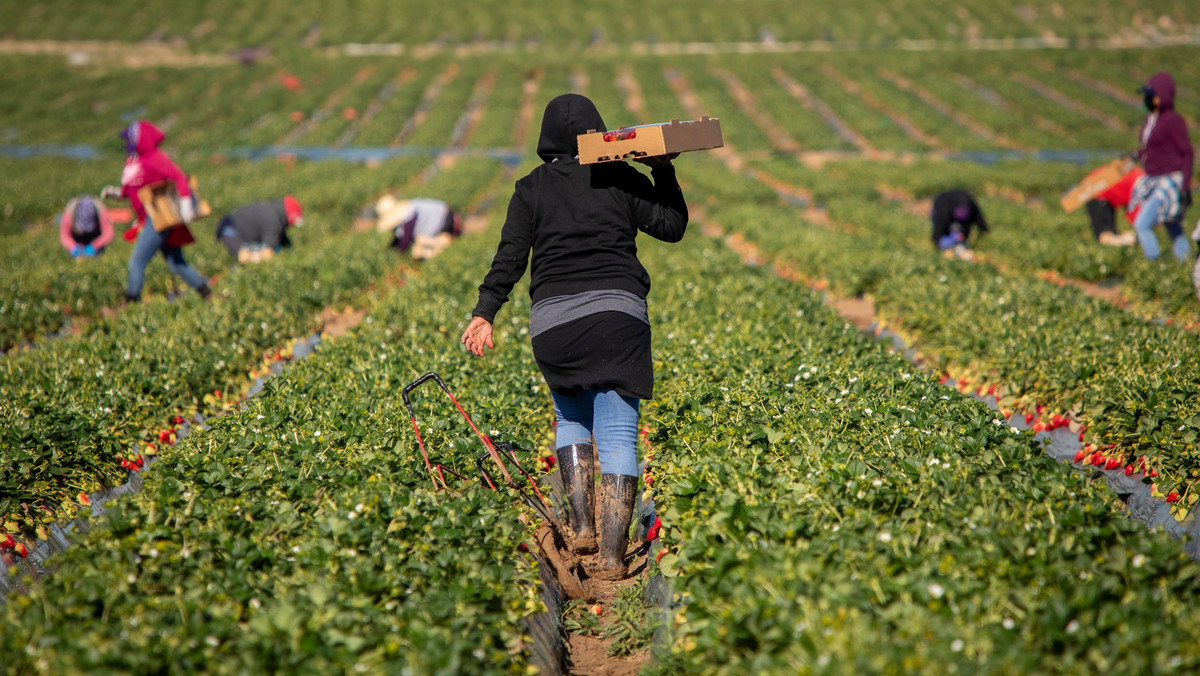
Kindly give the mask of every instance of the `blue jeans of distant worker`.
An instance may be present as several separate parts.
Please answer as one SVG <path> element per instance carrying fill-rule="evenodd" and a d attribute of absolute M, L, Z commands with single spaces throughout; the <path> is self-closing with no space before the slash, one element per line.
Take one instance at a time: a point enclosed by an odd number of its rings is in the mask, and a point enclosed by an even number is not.
<path fill-rule="evenodd" d="M 188 265 L 184 258 L 181 247 L 165 245 L 171 231 L 157 232 L 148 218 L 135 243 L 129 260 L 126 296 L 130 298 L 140 297 L 144 281 L 146 267 L 157 252 L 161 251 L 169 271 L 183 278 L 190 287 L 197 289 L 205 286 L 207 280 L 197 271 Z"/>
<path fill-rule="evenodd" d="M 594 438 L 602 474 L 636 476 L 638 467 L 636 452 L 638 412 L 640 399 L 624 396 L 612 390 L 588 390 L 573 396 L 552 392 L 556 417 L 556 448 L 582 443 L 591 443 Z"/>
<path fill-rule="evenodd" d="M 1159 197 L 1155 196 L 1147 200 L 1142 206 L 1137 218 L 1134 223 L 1134 229 L 1146 258 L 1150 260 L 1157 260 L 1160 255 L 1159 243 L 1153 227 L 1158 223 L 1158 216 L 1161 206 Z M 1172 243 L 1172 248 L 1175 258 L 1180 261 L 1186 261 L 1190 252 L 1190 243 L 1184 235 L 1181 221 L 1182 217 L 1163 224 Z"/>

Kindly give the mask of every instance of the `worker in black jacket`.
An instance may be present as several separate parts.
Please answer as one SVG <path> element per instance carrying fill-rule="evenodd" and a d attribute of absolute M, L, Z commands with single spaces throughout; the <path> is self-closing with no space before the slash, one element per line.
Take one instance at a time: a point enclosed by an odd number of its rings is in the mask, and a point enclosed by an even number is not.
<path fill-rule="evenodd" d="M 292 245 L 286 231 L 288 227 L 300 226 L 303 222 L 303 209 L 292 195 L 287 195 L 282 199 L 245 205 L 236 209 L 223 218 L 216 231 L 217 238 L 240 263 L 254 263 L 269 259 L 283 248 Z"/>
<path fill-rule="evenodd" d="M 622 579 L 627 575 L 626 549 L 637 484 L 636 438 L 639 402 L 653 396 L 651 336 L 646 298 L 650 288 L 650 276 L 637 257 L 636 237 L 641 232 L 668 243 L 682 240 L 688 220 L 687 208 L 669 155 L 638 160 L 651 168 L 652 180 L 625 162 L 579 164 L 577 135 L 607 128 L 593 103 L 583 95 L 567 94 L 555 98 L 546 106 L 537 151 L 543 163 L 517 182 L 491 268 L 481 285 L 471 321 L 460 340 L 476 356 L 493 347 L 492 322 L 529 262 L 531 273 L 529 292 L 533 302 L 529 322 L 534 356 L 553 396 L 556 419 L 557 458 L 570 504 L 574 550 L 589 554 L 597 549 L 592 462 L 597 455 L 601 469 L 599 563 L 593 574 L 603 579 Z"/>
<path fill-rule="evenodd" d="M 971 194 L 964 190 L 955 189 L 942 192 L 934 198 L 931 216 L 932 224 L 932 241 L 940 250 L 948 256 L 972 260 L 974 256 L 968 247 L 967 241 L 973 226 L 977 226 L 982 234 L 990 231 L 981 209 Z"/>

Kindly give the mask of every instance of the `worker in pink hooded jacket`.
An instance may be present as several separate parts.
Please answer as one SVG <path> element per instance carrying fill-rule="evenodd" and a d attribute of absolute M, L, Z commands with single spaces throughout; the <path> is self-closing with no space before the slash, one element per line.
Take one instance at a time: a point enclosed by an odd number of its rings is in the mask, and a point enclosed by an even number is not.
<path fill-rule="evenodd" d="M 127 240 L 137 236 L 129 262 L 125 296 L 127 301 L 137 301 L 140 297 L 144 281 L 146 267 L 157 252 L 161 252 L 169 270 L 181 277 L 205 299 L 209 296 L 210 290 L 204 277 L 187 263 L 183 256 L 182 247 L 195 241 L 186 225 L 195 217 L 194 205 L 186 176 L 159 147 L 165 135 L 148 121 L 135 121 L 118 135 L 124 140 L 128 155 L 122 174 L 120 189 L 106 188 L 105 196 L 117 195 L 129 200 L 135 215 L 136 223 L 126 235 Z M 167 179 L 173 182 L 180 197 L 180 211 L 185 224 L 160 232 L 154 228 L 137 193 L 142 187 Z"/>
<path fill-rule="evenodd" d="M 1190 251 L 1190 243 L 1183 233 L 1182 222 L 1186 208 L 1191 203 L 1190 192 L 1194 161 L 1194 151 L 1189 138 L 1185 119 L 1174 110 L 1175 84 L 1169 73 L 1159 72 L 1152 76 L 1141 89 L 1149 113 L 1140 131 L 1139 148 L 1135 155 L 1147 174 L 1135 183 L 1130 203 L 1140 209 L 1133 226 L 1146 258 L 1153 260 L 1159 258 L 1159 244 L 1153 229 L 1156 224 L 1163 223 L 1172 241 L 1173 253 L 1178 260 L 1185 261 Z"/>

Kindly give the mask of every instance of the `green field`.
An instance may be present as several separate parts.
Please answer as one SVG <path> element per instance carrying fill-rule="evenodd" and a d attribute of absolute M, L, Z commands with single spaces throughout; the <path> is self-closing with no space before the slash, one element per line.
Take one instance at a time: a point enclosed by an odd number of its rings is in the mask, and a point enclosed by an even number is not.
<path fill-rule="evenodd" d="M 641 582 L 665 592 L 631 614 L 598 621 L 652 673 L 1194 673 L 1200 664 L 1195 527 L 1200 475 L 1200 311 L 1188 264 L 1145 261 L 1139 249 L 1097 245 L 1082 211 L 1063 213 L 1058 197 L 1094 166 L 1133 150 L 1144 114 L 1137 88 L 1154 71 L 1169 70 L 1179 85 L 1177 104 L 1196 137 L 1200 115 L 1200 15 L 1184 0 L 1065 0 L 1054 5 L 885 1 L 807 7 L 771 0 L 692 4 L 478 2 L 424 3 L 0 3 L 0 315 L 0 533 L 32 553 L 28 561 L 6 547 L 0 662 L 9 673 L 530 673 L 545 665 L 531 620 L 544 611 L 574 634 L 600 633 L 588 612 L 546 603 L 529 508 L 472 480 L 433 492 L 399 390 L 426 371 L 438 371 L 484 432 L 517 443 L 531 472 L 552 445 L 550 396 L 529 351 L 525 286 L 496 321 L 498 350 L 474 360 L 457 344 L 497 241 L 513 182 L 533 167 L 542 108 L 556 94 L 575 90 L 595 100 L 609 127 L 717 116 L 726 146 L 675 160 L 692 219 L 683 243 L 643 242 L 639 253 L 651 274 L 657 398 L 643 406 L 650 498 L 663 525 Z M 187 260 L 213 281 L 214 299 L 203 303 L 156 259 L 148 269 L 144 303 L 121 307 L 130 244 L 119 237 L 101 257 L 74 262 L 57 241 L 58 214 L 70 197 L 119 182 L 123 156 L 117 132 L 137 118 L 166 131 L 165 151 L 200 183 L 217 216 L 245 203 L 295 194 L 306 210 L 292 250 L 262 265 L 235 267 L 213 235 L 215 216 L 196 223 Z M 479 226 L 435 260 L 419 264 L 387 249 L 386 234 L 351 230 L 358 212 L 385 192 L 446 199 Z M 973 191 L 992 224 L 974 264 L 940 258 L 929 244 L 929 198 L 951 186 Z M 458 474 L 473 474 L 477 443 L 435 396 L 417 396 L 430 451 Z M 129 481 L 129 462 L 154 455 L 141 491 L 106 504 L 66 551 L 44 558 L 59 526 L 90 514 L 83 498 Z M 315 355 L 292 359 L 291 345 L 322 333 Z M 869 308 L 859 326 L 840 313 L 850 302 Z M 356 317 L 347 335 L 333 337 L 336 316 Z"/>

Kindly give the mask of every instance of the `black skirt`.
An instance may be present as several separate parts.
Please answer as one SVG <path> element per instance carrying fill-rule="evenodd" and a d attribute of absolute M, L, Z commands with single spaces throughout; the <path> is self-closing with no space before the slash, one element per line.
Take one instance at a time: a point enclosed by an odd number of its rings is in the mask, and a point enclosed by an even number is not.
<path fill-rule="evenodd" d="M 653 367 L 651 353 L 651 328 L 644 322 L 623 312 L 604 312 L 579 319 L 543 332 L 532 340 L 533 354 L 549 387 L 560 394 L 576 395 L 586 390 L 612 389 L 623 395 L 643 399 L 651 399 L 653 395 Z"/>

